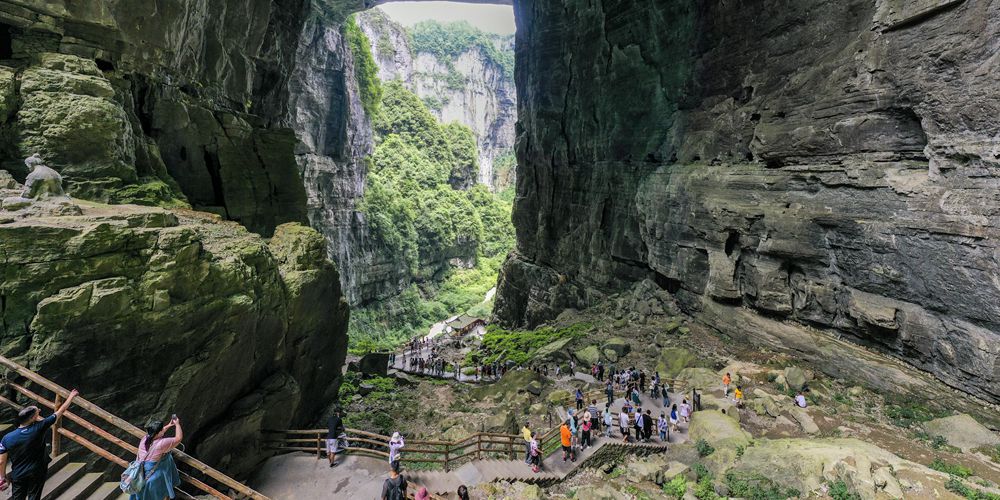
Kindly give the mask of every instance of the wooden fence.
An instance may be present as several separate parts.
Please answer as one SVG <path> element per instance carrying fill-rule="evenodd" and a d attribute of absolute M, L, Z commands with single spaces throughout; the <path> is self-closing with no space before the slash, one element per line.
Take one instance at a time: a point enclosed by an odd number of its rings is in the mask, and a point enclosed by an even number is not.
<path fill-rule="evenodd" d="M 488 458 L 503 458 L 513 460 L 523 457 L 525 444 L 522 436 L 518 434 L 479 432 L 455 441 L 407 439 L 406 446 L 402 451 L 404 461 L 408 463 L 439 464 L 446 472 L 467 461 Z M 316 454 L 317 458 L 322 458 L 325 454 L 327 429 L 308 429 L 304 430 L 265 430 L 264 448 L 274 451 L 302 451 Z M 389 455 L 388 446 L 391 437 L 356 429 L 347 428 L 348 453 L 373 457 L 388 460 Z M 560 422 L 556 421 L 553 426 L 539 436 L 539 447 L 546 456 L 561 446 L 559 428 Z M 585 402 L 606 400 L 604 389 L 585 392 L 584 396 Z M 575 406 L 575 394 L 560 402 L 569 408 Z M 619 413 L 611 410 L 616 422 Z"/>
<path fill-rule="evenodd" d="M 92 453 L 123 468 L 136 457 L 137 447 L 131 443 L 137 443 L 146 434 L 142 430 L 81 397 L 77 396 L 73 401 L 69 411 L 52 426 L 52 456 L 62 453 L 62 438 L 66 438 Z M 70 391 L 5 357 L 0 356 L 0 366 L 6 369 L 0 384 L 3 388 L 0 402 L 16 411 L 30 404 L 54 410 L 60 406 Z M 181 492 L 189 496 L 209 495 L 224 500 L 242 499 L 269 500 L 266 496 L 229 477 L 179 450 L 173 450 L 173 454 L 183 483 L 188 491 Z M 38 393 L 43 391 L 53 393 L 49 398 Z"/>

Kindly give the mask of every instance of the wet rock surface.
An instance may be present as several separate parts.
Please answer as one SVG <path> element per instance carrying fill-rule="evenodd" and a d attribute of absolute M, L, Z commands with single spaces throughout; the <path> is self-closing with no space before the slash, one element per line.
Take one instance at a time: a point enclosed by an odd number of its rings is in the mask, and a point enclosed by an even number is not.
<path fill-rule="evenodd" d="M 501 275 L 495 314 L 507 323 L 534 324 L 556 317 L 564 308 L 583 308 L 646 278 L 673 294 L 686 312 L 737 337 L 768 344 L 775 339 L 750 321 L 738 325 L 718 312 L 734 306 L 848 339 L 907 361 L 955 387 L 993 403 L 997 402 L 1000 317 L 996 300 L 995 216 L 996 124 L 991 121 L 1000 104 L 985 68 L 993 66 L 988 41 L 998 30 L 996 6 L 987 3 L 927 2 L 903 8 L 890 3 L 787 2 L 763 15 L 757 7 L 716 2 L 624 2 L 613 11 L 566 1 L 518 4 L 519 170 L 515 221 L 519 242 Z M 819 348 L 807 349 L 827 362 Z"/>

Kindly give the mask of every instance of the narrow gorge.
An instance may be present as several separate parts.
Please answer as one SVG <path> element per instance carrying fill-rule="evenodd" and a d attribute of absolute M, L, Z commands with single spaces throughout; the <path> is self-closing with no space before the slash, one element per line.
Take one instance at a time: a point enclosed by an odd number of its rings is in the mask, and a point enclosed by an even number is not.
<path fill-rule="evenodd" d="M 678 333 L 746 360 L 685 359 L 683 369 L 707 371 L 778 359 L 758 381 L 764 388 L 798 362 L 839 389 L 941 405 L 976 418 L 993 438 L 1000 425 L 1000 124 L 1000 0 L 605 1 L 559 0 L 470 1 L 513 6 L 516 35 L 489 34 L 468 24 L 427 21 L 404 27 L 369 0 L 0 0 L 0 352 L 138 425 L 152 415 L 183 414 L 188 453 L 243 480 L 273 453 L 262 450 L 262 430 L 312 428 L 347 395 L 361 397 L 347 356 L 395 349 L 440 321 L 461 313 L 489 320 L 494 351 L 463 346 L 460 369 L 476 374 L 483 363 L 611 364 L 648 348 L 656 370 L 678 372 L 664 337 Z M 469 428 L 448 420 L 455 432 L 504 431 L 551 393 L 501 387 L 497 395 L 450 399 L 451 406 L 521 403 L 521 414 L 498 411 Z M 700 388 L 719 383 L 700 371 Z"/>

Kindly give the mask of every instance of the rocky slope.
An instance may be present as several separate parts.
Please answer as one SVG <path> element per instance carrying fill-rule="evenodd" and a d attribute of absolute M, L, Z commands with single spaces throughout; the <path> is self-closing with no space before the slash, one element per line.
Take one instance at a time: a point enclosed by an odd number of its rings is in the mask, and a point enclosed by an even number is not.
<path fill-rule="evenodd" d="M 585 308 L 610 292 L 647 277 L 677 296 L 684 309 L 739 340 L 768 341 L 765 322 L 777 319 L 792 351 L 808 350 L 829 368 L 837 365 L 818 345 L 793 345 L 812 326 L 899 357 L 950 384 L 993 403 L 1000 402 L 1000 310 L 997 303 L 997 209 L 998 128 L 993 119 L 1000 107 L 991 70 L 998 64 L 992 42 L 1000 30 L 1000 7 L 992 2 L 932 1 L 920 2 L 781 2 L 767 5 L 677 1 L 656 3 L 625 2 L 612 11 L 570 1 L 518 3 L 519 169 L 515 215 L 519 243 L 501 277 L 496 313 L 504 322 L 536 324 L 568 308 Z"/>
<path fill-rule="evenodd" d="M 514 144 L 514 127 L 516 120 L 516 98 L 513 80 L 504 67 L 477 47 L 471 46 L 456 56 L 441 57 L 432 53 L 414 50 L 405 27 L 392 21 L 380 9 L 372 9 L 357 15 L 358 23 L 371 43 L 371 49 L 379 68 L 379 76 L 383 81 L 400 80 L 425 101 L 441 123 L 456 121 L 472 128 L 477 138 L 479 150 L 479 172 L 476 181 L 498 190 L 507 186 L 497 186 L 497 173 L 495 166 L 497 159 L 512 152 Z M 501 51 L 513 52 L 512 40 L 495 37 Z"/>

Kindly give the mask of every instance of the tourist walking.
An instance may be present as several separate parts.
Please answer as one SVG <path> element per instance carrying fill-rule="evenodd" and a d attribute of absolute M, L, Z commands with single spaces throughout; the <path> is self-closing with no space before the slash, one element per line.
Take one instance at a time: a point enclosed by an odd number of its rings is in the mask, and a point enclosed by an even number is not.
<path fill-rule="evenodd" d="M 743 392 L 741 386 L 737 385 L 737 386 L 734 392 L 734 402 L 738 408 L 742 408 L 744 403 L 743 399 L 744 397 Z"/>
<path fill-rule="evenodd" d="M 723 377 L 722 382 L 723 387 L 724 391 L 724 397 L 727 397 L 732 379 L 730 373 L 727 372 Z"/>
<path fill-rule="evenodd" d="M 605 408 L 603 415 L 603 420 L 605 436 L 608 438 L 612 438 L 613 420 L 613 416 L 610 407 L 611 403 L 608 403 Z"/>
<path fill-rule="evenodd" d="M 591 445 L 591 430 L 593 426 L 591 416 L 589 411 L 584 413 L 584 420 L 581 426 L 581 450 L 584 450 Z"/>
<path fill-rule="evenodd" d="M 408 485 L 407 480 L 399 473 L 399 461 L 391 463 L 390 476 L 384 481 L 380 500 L 405 500 L 407 497 L 406 492 Z"/>
<path fill-rule="evenodd" d="M 465 485 L 460 485 L 457 491 L 457 494 L 458 500 L 470 500 L 468 489 Z"/>
<path fill-rule="evenodd" d="M 575 462 L 575 453 L 572 446 L 573 434 L 570 427 L 573 418 L 569 418 L 560 427 L 560 436 L 564 463 L 569 457 Z"/>
<path fill-rule="evenodd" d="M 671 430 L 671 432 L 678 432 L 678 426 L 679 420 L 677 406 L 678 405 L 674 404 L 671 409 L 669 419 Z"/>
<path fill-rule="evenodd" d="M 605 386 L 605 393 L 607 397 L 607 401 L 609 405 L 613 403 L 614 399 L 614 390 L 612 381 L 610 377 Z"/>
<path fill-rule="evenodd" d="M 0 441 L 0 488 L 6 489 L 8 485 L 12 486 L 11 500 L 40 500 L 48 474 L 47 467 L 50 459 L 46 453 L 45 446 L 46 433 L 67 410 L 79 392 L 72 390 L 62 405 L 50 416 L 42 418 L 38 406 L 28 406 L 19 411 L 17 417 L 18 428 L 7 433 Z M 11 469 L 8 474 L 7 470 L 8 464 Z"/>
<path fill-rule="evenodd" d="M 532 468 L 533 472 L 538 473 L 541 469 L 541 452 L 537 437 L 537 432 L 533 432 L 531 436 L 531 440 L 529 444 Z"/>
<path fill-rule="evenodd" d="M 137 459 L 141 462 L 145 479 L 145 484 L 140 492 L 129 496 L 130 500 L 161 500 L 175 497 L 175 487 L 180 484 L 180 477 L 173 459 L 171 452 L 183 440 L 183 431 L 178 418 L 173 416 L 170 423 L 165 425 L 160 421 L 151 421 L 145 426 L 146 435 L 139 444 L 137 455 Z M 170 428 L 174 428 L 174 437 L 166 437 L 166 433 Z"/>
<path fill-rule="evenodd" d="M 530 429 L 530 422 L 525 422 L 525 423 L 521 430 L 522 436 L 525 441 L 526 448 L 525 463 L 531 463 L 531 449 L 532 433 Z"/>
<path fill-rule="evenodd" d="M 668 422 L 663 412 L 661 412 L 657 424 L 657 428 L 659 433 L 660 441 L 663 442 L 667 442 L 668 430 Z"/>
<path fill-rule="evenodd" d="M 337 465 L 336 455 L 341 452 L 339 445 L 341 442 L 345 443 L 346 450 L 346 431 L 343 422 L 340 409 L 336 409 L 328 419 L 328 432 L 326 440 L 326 444 L 329 467 L 333 467 Z"/>
<path fill-rule="evenodd" d="M 645 442 L 649 442 L 651 439 L 653 427 L 653 422 L 651 412 L 651 410 L 647 409 L 643 419 L 643 437 Z"/>
<path fill-rule="evenodd" d="M 584 404 L 584 396 L 581 389 L 577 388 L 575 392 L 576 404 L 576 406 L 577 410 L 581 410 L 583 408 Z"/>
<path fill-rule="evenodd" d="M 623 442 L 629 442 L 630 426 L 630 422 L 628 408 L 623 406 L 621 411 L 619 414 L 619 423 L 623 438 Z"/>
<path fill-rule="evenodd" d="M 687 423 L 689 420 L 691 408 L 686 399 L 683 399 L 679 409 L 680 416 L 683 422 Z"/>
<path fill-rule="evenodd" d="M 662 398 L 662 407 L 666 408 L 666 407 L 670 405 L 669 392 L 669 387 L 665 382 L 660 389 Z"/>
<path fill-rule="evenodd" d="M 405 444 L 404 440 L 399 432 L 394 432 L 388 444 L 389 452 L 389 458 L 390 466 L 398 469 L 401 456 L 401 451 Z"/>

